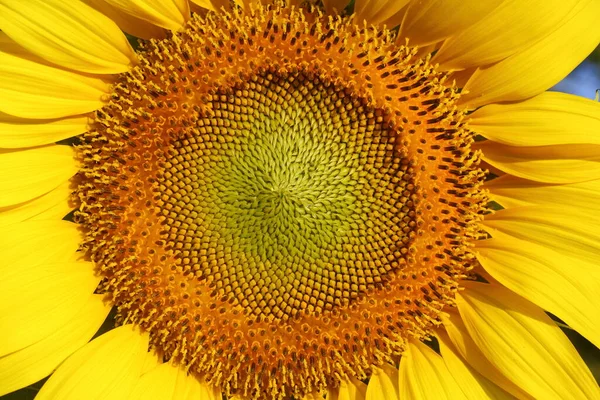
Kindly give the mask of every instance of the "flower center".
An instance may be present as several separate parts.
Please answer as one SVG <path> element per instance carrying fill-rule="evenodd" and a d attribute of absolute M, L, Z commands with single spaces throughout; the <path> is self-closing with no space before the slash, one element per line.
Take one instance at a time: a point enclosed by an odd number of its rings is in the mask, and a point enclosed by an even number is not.
<path fill-rule="evenodd" d="M 140 53 L 140 65 L 120 77 L 109 104 L 97 113 L 94 126 L 78 149 L 82 165 L 77 194 L 81 206 L 76 218 L 86 230 L 85 248 L 104 278 L 101 288 L 118 307 L 121 321 L 132 321 L 151 333 L 151 344 L 162 353 L 228 393 L 253 398 L 286 398 L 334 386 L 347 376 L 367 377 L 372 368 L 401 353 L 407 337 L 425 337 L 437 323 L 439 310 L 453 303 L 454 292 L 470 268 L 469 241 L 478 235 L 477 223 L 486 197 L 478 190 L 482 175 L 470 147 L 472 134 L 463 126 L 461 113 L 454 108 L 455 92 L 426 60 L 418 59 L 413 48 L 395 45 L 391 32 L 356 26 L 353 21 L 275 6 L 192 18 L 185 30 L 167 39 L 147 42 Z"/>
<path fill-rule="evenodd" d="M 398 239 L 414 231 L 414 211 L 410 198 L 415 189 L 399 135 L 386 127 L 380 111 L 367 106 L 365 100 L 345 95 L 344 88 L 322 82 L 318 75 L 299 72 L 292 74 L 269 70 L 248 77 L 248 81 L 216 92 L 208 103 L 212 113 L 195 121 L 195 128 L 173 141 L 169 150 L 164 174 L 170 176 L 160 182 L 159 193 L 165 194 L 157 204 L 173 234 L 173 245 L 186 250 L 177 254 L 180 265 L 197 271 L 196 276 L 215 281 L 214 286 L 243 307 L 244 313 L 269 320 L 287 320 L 291 317 L 333 310 L 337 306 L 347 305 L 362 292 L 388 280 L 388 272 L 406 263 L 407 244 Z"/>

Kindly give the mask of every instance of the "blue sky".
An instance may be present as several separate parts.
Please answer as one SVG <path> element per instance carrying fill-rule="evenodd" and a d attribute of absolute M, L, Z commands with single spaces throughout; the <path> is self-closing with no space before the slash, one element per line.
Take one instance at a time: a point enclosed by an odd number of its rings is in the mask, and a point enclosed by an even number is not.
<path fill-rule="evenodd" d="M 594 99 L 596 94 L 596 90 L 600 88 L 600 66 L 586 60 L 567 77 L 553 88 L 551 89 L 557 91 L 575 94 L 587 98 Z"/>

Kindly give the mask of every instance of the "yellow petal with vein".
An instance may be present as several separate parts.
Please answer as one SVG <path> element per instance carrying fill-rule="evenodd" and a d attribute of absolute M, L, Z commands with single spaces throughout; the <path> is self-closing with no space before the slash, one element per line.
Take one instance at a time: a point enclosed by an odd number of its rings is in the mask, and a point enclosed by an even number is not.
<path fill-rule="evenodd" d="M 492 198 L 506 208 L 508 208 L 531 205 L 553 205 L 562 206 L 566 204 L 577 209 L 596 212 L 600 211 L 600 180 L 595 180 L 569 184 L 552 184 L 536 182 L 508 175 L 497 178 L 485 183 L 485 188 L 491 192 Z"/>
<path fill-rule="evenodd" d="M 460 314 L 470 335 L 481 351 L 502 373 L 534 397 L 540 399 L 589 399 L 600 398 L 600 390 L 589 370 L 571 343 L 556 324 L 538 307 L 498 284 L 483 284 L 474 282 L 465 284 L 466 289 L 458 294 L 456 299 Z"/>
<path fill-rule="evenodd" d="M 70 193 L 73 190 L 70 182 L 65 183 L 58 188 L 54 189 L 60 192 L 63 186 L 68 186 L 69 195 L 65 198 L 55 204 L 35 215 L 30 218 L 31 221 L 61 220 L 66 217 L 69 213 L 73 211 L 75 207 L 72 206 Z M 51 193 L 50 191 L 48 194 L 42 197 L 45 197 Z"/>
<path fill-rule="evenodd" d="M 565 77 L 593 51 L 600 41 L 600 29 L 596 29 L 600 15 L 600 3 L 596 0 L 583 0 L 578 2 L 563 24 L 558 26 L 542 39 L 523 50 L 496 64 L 478 70 L 464 87 L 466 93 L 459 99 L 460 103 L 472 108 L 493 102 L 516 101 L 531 97 L 543 92 L 557 83 Z"/>
<path fill-rule="evenodd" d="M 499 211 L 495 214 L 487 217 L 484 222 L 484 226 L 527 242 L 539 245 L 552 251 L 557 251 L 572 259 L 569 264 L 576 264 L 578 259 L 593 265 L 600 265 L 600 216 L 583 212 L 579 209 L 564 204 L 561 206 L 529 206 L 503 210 Z M 475 244 L 481 244 L 485 245 L 486 241 L 479 241 Z M 588 266 L 582 263 L 581 268 Z"/>
<path fill-rule="evenodd" d="M 2 254 L 2 261 L 0 267 L 7 268 L 27 268 L 41 264 L 53 264 L 65 261 L 76 252 L 82 240 L 82 236 L 77 225 L 66 221 L 57 220 L 53 221 L 28 221 L 11 225 L 0 230 L 0 254 Z"/>
<path fill-rule="evenodd" d="M 74 70 L 99 74 L 111 74 L 125 72 L 136 62 L 136 55 L 123 34 L 114 22 L 99 12 L 79 1 L 49 0 L 32 0 L 15 2 L 8 0 L 0 0 L 0 28 L 15 41 L 33 53 L 57 65 Z"/>
<path fill-rule="evenodd" d="M 0 189 L 0 207 L 5 207 L 25 202 L 40 196 L 54 189 L 70 179 L 77 171 L 77 166 L 73 156 L 73 150 L 69 146 L 51 145 L 42 147 L 25 150 L 0 151 Z"/>
<path fill-rule="evenodd" d="M 223 9 L 230 11 L 233 4 L 239 6 L 243 9 L 247 7 L 242 0 L 234 0 L 232 3 L 228 0 L 192 0 L 192 6 L 196 6 L 202 9 L 210 10 L 219 12 Z M 300 0 L 292 0 L 288 2 L 288 6 L 291 5 L 298 7 L 303 2 Z M 263 1 L 262 4 L 269 4 Z M 197 10 L 192 9 L 193 12 Z"/>
<path fill-rule="evenodd" d="M 369 381 L 366 392 L 366 400 L 399 400 L 399 387 L 398 389 L 399 379 L 398 370 L 394 367 L 388 364 L 384 364 L 382 367 L 373 369 L 373 373 Z"/>
<path fill-rule="evenodd" d="M 503 59 L 520 51 L 546 36 L 555 29 L 557 25 L 566 19 L 578 0 L 505 0 L 497 8 L 469 28 L 447 40 L 433 58 L 434 62 L 440 63 L 443 69 L 462 69 L 489 64 Z M 464 1 L 465 5 L 473 6 L 473 3 L 485 3 L 485 1 L 471 2 Z M 506 25 L 510 20 L 510 26 Z"/>
<path fill-rule="evenodd" d="M 140 376 L 141 376 L 157 367 L 163 363 L 163 357 L 159 355 L 156 350 L 149 350 L 145 355 L 142 368 L 141 367 L 141 372 Z"/>
<path fill-rule="evenodd" d="M 19 58 L 49 67 L 54 69 L 56 65 L 34 54 L 16 42 L 3 32 L 0 32 L 0 55 L 5 53 Z M 105 79 L 108 75 L 104 75 Z"/>
<path fill-rule="evenodd" d="M 597 295 L 600 291 L 600 271 L 597 267 L 597 263 L 589 263 L 574 256 L 569 255 L 599 247 L 599 243 L 581 236 L 585 226 L 577 228 L 573 222 L 563 228 L 555 225 L 561 219 L 552 217 L 542 211 L 538 212 L 531 210 L 529 216 L 525 209 L 521 219 L 518 213 L 521 209 L 507 210 L 511 215 L 504 216 L 501 211 L 494 221 L 486 221 L 486 229 L 494 238 L 477 242 L 477 258 L 490 275 L 508 288 L 555 315 L 600 348 L 600 300 Z M 535 219 L 545 214 L 549 216 L 548 221 Z M 580 236 L 585 242 L 579 245 L 575 240 Z M 570 232 L 569 225 L 580 231 Z M 600 258 L 597 254 L 591 253 L 590 258 Z M 569 241 L 575 243 L 572 249 L 568 246 Z M 563 214 L 565 223 L 567 217 Z"/>
<path fill-rule="evenodd" d="M 27 119 L 15 117 L 4 113 L 0 113 L 0 148 L 16 148 L 31 147 L 49 144 L 72 137 L 76 136 L 87 131 L 88 123 L 88 116 L 78 116 L 66 118 L 49 120 Z"/>
<path fill-rule="evenodd" d="M 439 344 L 441 355 L 449 372 L 457 383 L 458 383 L 466 398 L 470 400 L 482 400 L 486 399 L 495 400 L 509 400 L 515 398 L 497 386 L 470 367 L 457 352 L 448 336 L 443 330 L 435 334 Z"/>
<path fill-rule="evenodd" d="M 440 399 L 457 400 L 466 399 L 464 394 L 446 366 L 441 356 L 436 353 L 426 345 L 418 341 L 409 341 L 400 361 L 399 376 L 400 399 L 406 399 L 417 400 Z"/>
<path fill-rule="evenodd" d="M 339 387 L 335 388 L 328 388 L 326 399 L 329 400 L 365 400 L 366 398 L 367 385 L 360 381 L 355 378 L 349 378 L 351 379 L 342 380 Z"/>
<path fill-rule="evenodd" d="M 104 80 L 86 76 L 41 64 L 31 60 L 0 51 L 0 111 L 17 117 L 37 119 L 46 119 L 59 118 L 86 113 L 101 108 L 104 104 L 102 100 L 109 91 L 109 86 Z"/>
<path fill-rule="evenodd" d="M 210 385 L 209 384 L 205 382 L 201 382 L 201 392 L 202 394 L 200 398 L 206 400 L 222 400 L 222 391 L 217 387 Z"/>
<path fill-rule="evenodd" d="M 194 377 L 190 375 L 181 367 L 174 366 L 169 363 L 162 363 L 141 376 L 131 394 L 128 398 L 132 400 L 138 399 L 142 400 L 195 400 L 200 399 L 213 400 L 210 396 L 211 390 L 204 384 Z"/>
<path fill-rule="evenodd" d="M 555 92 L 546 92 L 522 102 L 504 104 L 493 104 L 485 106 L 475 111 L 469 118 L 469 125 L 471 129 L 493 141 L 514 146 L 541 146 L 563 144 L 600 144 L 600 103 L 573 95 Z"/>
<path fill-rule="evenodd" d="M 29 58 L 41 63 L 47 62 L 43 59 L 30 53 L 29 51 L 21 46 L 13 40 L 4 32 L 0 32 L 0 52 L 7 53 L 25 58 Z"/>
<path fill-rule="evenodd" d="M 162 39 L 166 37 L 166 30 L 160 27 L 126 13 L 119 9 L 107 3 L 103 0 L 80 0 L 82 1 L 100 12 L 106 16 L 111 20 L 123 31 L 138 38 L 147 39 Z"/>
<path fill-rule="evenodd" d="M 72 207 L 69 204 L 69 198 L 72 191 L 71 182 L 67 181 L 58 187 L 43 195 L 30 201 L 13 206 L 0 208 L 0 227 L 32 219 L 39 220 L 60 220 L 71 211 Z"/>
<path fill-rule="evenodd" d="M 355 12 L 357 20 L 360 24 L 364 20 L 366 20 L 368 24 L 382 24 L 402 10 L 411 0 L 355 0 Z M 389 25 L 390 29 L 395 25 Z"/>
<path fill-rule="evenodd" d="M 35 400 L 109 400 L 128 399 L 139 378 L 148 353 L 148 338 L 146 334 L 142 334 L 130 325 L 124 325 L 101 335 L 77 351 L 63 363 L 42 387 Z"/>
<path fill-rule="evenodd" d="M 493 365 L 490 362 L 479 349 L 469 334 L 458 312 L 451 311 L 442 315 L 443 325 L 452 344 L 457 353 L 461 357 L 478 373 L 514 397 L 519 399 L 528 400 L 534 400 L 531 396 L 526 393 L 513 382 L 507 378 Z"/>
<path fill-rule="evenodd" d="M 434 43 L 460 33 L 485 17 L 503 2 L 500 0 L 488 0 L 473 2 L 469 2 L 462 0 L 423 0 L 421 1 L 412 1 L 407 9 L 407 13 L 400 28 L 399 37 L 408 37 L 410 45 L 417 45 L 421 46 Z"/>
<path fill-rule="evenodd" d="M 93 264 L 86 262 L 70 262 L 64 261 L 61 263 L 49 264 L 27 264 L 18 266 L 14 264 L 5 264 L 0 266 L 2 277 L 0 284 L 0 355 L 4 355 L 31 345 L 56 331 L 76 315 L 88 301 L 100 280 L 94 274 Z"/>
<path fill-rule="evenodd" d="M 210 0 L 191 0 L 194 4 L 202 8 L 213 11 L 217 11 L 217 10 Z"/>
<path fill-rule="evenodd" d="M 126 13 L 155 25 L 174 31 L 179 31 L 190 17 L 189 5 L 187 0 L 102 0 L 106 3 Z"/>
<path fill-rule="evenodd" d="M 88 342 L 98 330 L 108 315 L 111 307 L 104 302 L 101 295 L 93 295 L 83 307 L 79 313 L 52 334 L 29 346 L 0 358 L 0 396 L 34 383 L 47 376 L 70 355 Z"/>
<path fill-rule="evenodd" d="M 600 145 L 587 145 L 579 144 L 529 147 L 504 145 L 490 141 L 476 143 L 475 147 L 483 151 L 482 159 L 502 171 L 523 178 L 546 183 L 571 183 L 588 181 L 600 178 Z"/>

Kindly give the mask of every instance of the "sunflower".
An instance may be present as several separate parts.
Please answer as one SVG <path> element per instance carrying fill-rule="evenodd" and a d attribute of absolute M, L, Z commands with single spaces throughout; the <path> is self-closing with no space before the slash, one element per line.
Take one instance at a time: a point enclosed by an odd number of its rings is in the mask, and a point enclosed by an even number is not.
<path fill-rule="evenodd" d="M 594 0 L 355 0 L 269 2 L 212 0 L 0 0 L 0 269 L 0 396 L 49 376 L 37 399 L 453 399 L 600 399 L 598 384 L 559 326 L 564 324 L 600 347 L 600 216 L 600 104 L 573 96 L 545 91 L 564 77 L 599 44 L 600 1 Z M 111 311 L 113 326 L 94 337 Z"/>

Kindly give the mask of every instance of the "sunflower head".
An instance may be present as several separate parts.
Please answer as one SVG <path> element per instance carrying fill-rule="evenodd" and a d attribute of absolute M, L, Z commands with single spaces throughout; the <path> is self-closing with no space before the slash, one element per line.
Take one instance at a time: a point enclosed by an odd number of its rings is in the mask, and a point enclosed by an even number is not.
<path fill-rule="evenodd" d="M 7 229 L 0 250 L 13 265 L 0 287 L 23 303 L 21 315 L 6 306 L 0 317 L 18 328 L 0 343 L 0 368 L 17 377 L 20 360 L 43 359 L 38 375 L 60 366 L 40 393 L 40 398 L 273 399 L 383 400 L 520 398 L 600 398 L 600 391 L 579 356 L 545 311 L 551 312 L 598 344 L 597 310 L 599 235 L 581 230 L 600 221 L 587 211 L 598 192 L 599 105 L 560 94 L 542 93 L 576 56 L 566 56 L 546 71 L 534 73 L 574 31 L 595 25 L 600 2 L 550 0 L 548 7 L 515 1 L 359 0 L 347 8 L 344 1 L 324 0 L 324 4 L 207 0 L 187 1 L 35 0 L 19 3 L 0 1 L 0 94 L 12 94 L 14 101 L 0 100 L 0 149 L 0 166 L 16 164 L 15 175 L 0 180 L 10 197 L 0 197 L 0 226 Z M 116 310 L 116 328 L 85 345 L 112 307 Z M 581 39 L 571 52 L 584 54 L 594 41 Z M 120 30 L 142 38 L 134 52 Z M 519 9 L 524 18 L 505 27 Z M 588 280 L 572 278 L 581 270 Z"/>
<path fill-rule="evenodd" d="M 249 12 L 235 11 L 192 18 L 183 31 L 168 38 L 143 44 L 139 66 L 119 77 L 109 104 L 97 112 L 94 125 L 77 151 L 83 167 L 76 198 L 81 206 L 76 218 L 86 229 L 86 247 L 104 278 L 102 288 L 118 306 L 121 320 L 136 322 L 150 332 L 153 345 L 174 360 L 230 392 L 252 397 L 302 395 L 334 385 L 349 375 L 365 379 L 372 367 L 389 361 L 404 350 L 404 339 L 429 337 L 444 306 L 452 305 L 459 280 L 466 277 L 473 261 L 469 242 L 477 237 L 486 197 L 480 186 L 484 175 L 470 146 L 474 138 L 455 103 L 458 93 L 427 59 L 416 57 L 416 48 L 395 45 L 395 34 L 385 29 L 357 26 L 354 20 L 323 16 L 319 11 L 255 6 Z"/>

